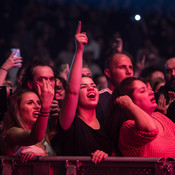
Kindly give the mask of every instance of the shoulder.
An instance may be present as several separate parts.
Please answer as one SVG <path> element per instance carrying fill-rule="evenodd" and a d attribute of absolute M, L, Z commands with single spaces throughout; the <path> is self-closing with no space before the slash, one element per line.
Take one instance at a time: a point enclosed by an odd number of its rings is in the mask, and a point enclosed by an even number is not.
<path fill-rule="evenodd" d="M 11 128 L 7 131 L 6 136 L 12 135 L 13 137 L 16 133 L 17 134 L 24 132 L 25 132 L 25 130 L 19 127 L 13 127 Z"/>
<path fill-rule="evenodd" d="M 6 142 L 10 142 L 8 143 L 13 142 L 15 142 L 16 139 L 21 137 L 25 135 L 27 135 L 31 132 L 30 131 L 26 131 L 23 129 L 19 127 L 13 127 L 9 129 L 4 137 Z"/>
<path fill-rule="evenodd" d="M 99 91 L 100 96 L 102 94 L 110 94 L 111 96 L 112 92 L 109 88 L 106 88 Z"/>
<path fill-rule="evenodd" d="M 163 125 L 168 122 L 170 125 L 170 123 L 174 125 L 175 127 L 175 123 L 169 118 L 163 114 L 159 112 L 154 112 L 152 116 L 157 120 L 159 120 L 159 123 L 160 121 Z"/>
<path fill-rule="evenodd" d="M 104 89 L 100 91 L 99 92 L 99 101 L 102 100 L 106 99 L 104 100 L 106 100 L 110 98 L 112 94 L 112 91 L 110 89 L 106 88 L 107 89 Z"/>

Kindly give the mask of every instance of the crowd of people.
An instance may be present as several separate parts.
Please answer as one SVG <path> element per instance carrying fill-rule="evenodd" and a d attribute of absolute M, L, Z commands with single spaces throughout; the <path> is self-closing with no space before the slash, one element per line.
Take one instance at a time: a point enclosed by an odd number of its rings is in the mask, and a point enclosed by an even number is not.
<path fill-rule="evenodd" d="M 61 55 L 56 63 L 51 58 L 54 54 L 55 49 L 58 45 L 52 47 L 55 39 L 54 32 L 48 25 L 44 24 L 43 32 L 37 42 L 37 54 L 28 56 L 32 58 L 30 62 L 26 62 L 27 53 L 31 49 L 23 48 L 14 41 L 13 46 L 21 49 L 22 56 L 15 56 L 16 51 L 12 52 L 8 57 L 1 65 L 0 70 L 0 83 L 1 91 L 5 89 L 1 95 L 4 95 L 7 103 L 0 104 L 1 105 L 6 105 L 6 110 L 1 109 L 0 113 L 1 117 L 0 150 L 1 155 L 20 156 L 23 163 L 35 156 L 92 156 L 92 161 L 95 163 L 99 162 L 109 156 L 167 157 L 175 156 L 175 117 L 175 112 L 174 108 L 175 100 L 175 57 L 169 57 L 169 59 L 163 61 L 164 68 L 156 65 L 160 60 L 158 54 L 152 46 L 150 40 L 145 40 L 145 48 L 140 50 L 140 59 L 134 61 L 130 54 L 124 51 L 124 42 L 121 36 L 117 34 L 104 55 L 105 63 L 101 70 L 98 66 L 100 55 L 99 45 L 95 42 L 90 31 L 83 28 L 83 24 L 79 20 L 75 36 L 75 47 L 67 41 L 67 49 Z M 53 52 L 50 54 L 43 44 L 43 39 L 53 42 L 47 44 Z M 24 21 L 20 21 L 19 26 L 22 30 L 24 26 Z M 10 80 L 10 73 L 15 75 L 15 80 Z M 34 8 L 32 2 L 26 10 Z M 25 30 L 18 33 L 26 35 Z M 64 41 L 63 35 L 59 44 Z M 53 38 L 48 39 L 52 32 Z M 16 34 L 16 38 L 21 37 Z"/>

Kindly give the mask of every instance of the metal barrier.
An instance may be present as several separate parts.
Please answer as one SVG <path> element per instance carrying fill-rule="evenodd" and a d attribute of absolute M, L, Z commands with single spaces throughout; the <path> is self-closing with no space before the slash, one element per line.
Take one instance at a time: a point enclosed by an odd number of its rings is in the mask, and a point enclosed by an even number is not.
<path fill-rule="evenodd" d="M 5 175 L 162 175 L 166 174 L 171 175 L 175 174 L 174 166 L 175 167 L 174 159 L 151 158 L 133 157 L 108 157 L 103 161 L 95 165 L 91 160 L 91 157 L 59 157 L 61 156 L 53 157 L 36 157 L 26 163 L 21 163 L 18 157 L 0 156 L 1 164 L 0 174 Z"/>

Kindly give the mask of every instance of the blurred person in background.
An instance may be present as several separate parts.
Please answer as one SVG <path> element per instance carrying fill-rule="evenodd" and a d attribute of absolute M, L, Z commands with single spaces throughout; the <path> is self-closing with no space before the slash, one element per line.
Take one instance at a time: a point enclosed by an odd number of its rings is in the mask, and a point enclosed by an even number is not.
<path fill-rule="evenodd" d="M 108 85 L 106 76 L 103 74 L 99 75 L 94 76 L 94 78 L 93 78 L 95 83 L 97 86 L 97 88 L 99 91 L 107 88 Z"/>

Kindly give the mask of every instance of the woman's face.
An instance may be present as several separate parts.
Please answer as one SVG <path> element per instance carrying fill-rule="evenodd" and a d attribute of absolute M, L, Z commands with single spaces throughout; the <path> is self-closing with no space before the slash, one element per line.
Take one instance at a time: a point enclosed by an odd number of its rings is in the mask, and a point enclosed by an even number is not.
<path fill-rule="evenodd" d="M 53 97 L 57 100 L 61 100 L 59 99 L 63 100 L 65 96 L 65 90 L 61 81 L 57 78 L 56 77 L 55 90 L 55 97 Z"/>
<path fill-rule="evenodd" d="M 94 108 L 98 103 L 99 97 L 99 93 L 97 88 L 95 84 L 91 78 L 87 77 L 82 77 L 81 80 L 80 88 L 79 101 L 78 105 L 85 108 Z"/>
<path fill-rule="evenodd" d="M 38 116 L 41 106 L 40 100 L 36 94 L 32 92 L 27 92 L 23 94 L 22 93 L 21 100 L 19 107 L 19 113 L 23 121 L 26 126 L 30 127 L 34 124 L 38 117 Z"/>
<path fill-rule="evenodd" d="M 139 80 L 135 80 L 132 84 L 132 86 L 134 90 L 131 96 L 132 99 L 135 104 L 148 113 L 152 113 L 155 109 L 157 105 L 156 102 L 154 95 L 154 93 L 151 88 L 151 87 L 146 85 L 146 84 Z"/>

